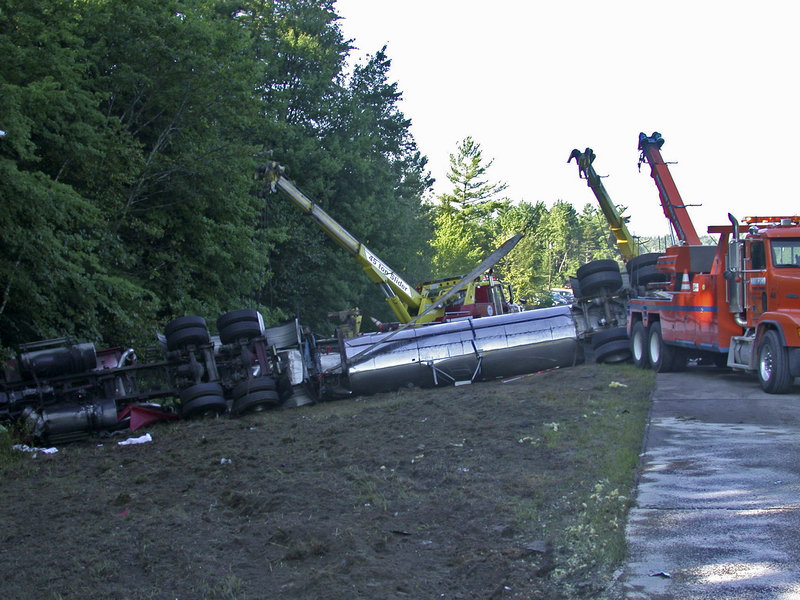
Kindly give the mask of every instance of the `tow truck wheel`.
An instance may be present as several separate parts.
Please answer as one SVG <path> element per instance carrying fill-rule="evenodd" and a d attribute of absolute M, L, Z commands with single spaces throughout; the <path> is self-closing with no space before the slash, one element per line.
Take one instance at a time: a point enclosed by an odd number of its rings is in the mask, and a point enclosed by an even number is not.
<path fill-rule="evenodd" d="M 676 353 L 674 348 L 664 343 L 661 329 L 660 322 L 656 321 L 649 328 L 648 342 L 647 344 L 649 363 L 656 372 L 667 372 L 672 371 Z"/>
<path fill-rule="evenodd" d="M 635 365 L 640 368 L 647 368 L 649 365 L 649 358 L 647 350 L 647 331 L 642 322 L 643 321 L 637 321 L 632 328 L 630 343 L 631 347 L 631 352 L 633 359 Z"/>
<path fill-rule="evenodd" d="M 766 393 L 781 394 L 788 392 L 793 382 L 793 378 L 789 370 L 789 364 L 787 352 L 780 339 L 779 335 L 773 330 L 769 330 L 764 335 L 758 347 L 758 375 L 761 386 Z"/>

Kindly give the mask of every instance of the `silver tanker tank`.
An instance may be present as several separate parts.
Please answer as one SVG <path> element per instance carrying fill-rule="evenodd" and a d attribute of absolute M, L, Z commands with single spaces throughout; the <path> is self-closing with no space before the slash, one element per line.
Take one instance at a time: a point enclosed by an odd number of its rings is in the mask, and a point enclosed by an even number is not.
<path fill-rule="evenodd" d="M 431 387 L 439 385 L 504 378 L 559 367 L 572 366 L 583 362 L 583 351 L 577 337 L 575 323 L 569 306 L 558 306 L 515 313 L 420 326 L 406 329 L 395 334 L 380 333 L 368 334 L 343 340 L 344 355 L 350 365 L 342 365 L 351 393 L 359 395 L 388 391 L 408 386 Z M 363 352 L 373 345 L 372 351 Z"/>

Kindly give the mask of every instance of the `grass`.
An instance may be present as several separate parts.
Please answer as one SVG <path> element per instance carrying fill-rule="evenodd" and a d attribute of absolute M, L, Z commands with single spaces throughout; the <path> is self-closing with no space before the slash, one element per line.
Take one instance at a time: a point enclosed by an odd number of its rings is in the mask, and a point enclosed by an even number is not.
<path fill-rule="evenodd" d="M 528 510 L 531 515 L 529 523 L 533 529 L 541 528 L 543 523 L 554 528 L 555 545 L 563 548 L 566 558 L 562 573 L 593 567 L 620 563 L 625 557 L 625 520 L 631 504 L 630 496 L 634 485 L 654 380 L 653 372 L 637 369 L 630 365 L 613 366 L 612 378 L 601 378 L 585 384 L 583 397 L 577 397 L 569 408 L 565 406 L 562 398 L 552 397 L 548 400 L 562 409 L 558 423 L 543 423 L 539 432 L 539 443 L 573 461 L 573 468 L 563 471 L 560 478 L 549 485 L 550 507 L 540 499 L 536 506 L 546 505 L 542 511 Z M 559 498 L 560 502 L 552 504 L 552 498 Z M 531 506 L 527 500 L 521 506 Z"/>
<path fill-rule="evenodd" d="M 81 556 L 98 587 L 83 591 L 79 567 L 66 565 L 72 587 L 61 591 L 65 600 L 92 595 L 111 581 L 117 590 L 128 584 L 131 600 L 159 597 L 158 586 L 195 597 L 229 600 L 257 597 L 266 588 L 282 589 L 284 597 L 392 597 L 399 589 L 414 597 L 436 597 L 452 588 L 466 597 L 489 597 L 501 582 L 516 590 L 559 591 L 558 597 L 587 597 L 586 581 L 597 594 L 625 556 L 625 524 L 655 378 L 652 372 L 625 365 L 591 365 L 539 374 L 514 382 L 398 392 L 240 418 L 158 426 L 155 444 L 118 450 L 111 441 L 100 449 L 93 443 L 68 446 L 46 461 L 12 450 L 9 432 L 0 431 L 0 476 L 15 493 L 14 528 L 27 531 L 32 519 L 22 511 L 30 499 L 49 492 L 58 511 L 54 518 L 57 547 L 44 531 L 40 546 L 53 549 L 51 560 L 70 553 Z M 64 568 L 45 557 L 31 582 L 17 578 L 18 585 L 47 586 Z M 136 568 L 113 579 L 106 560 L 118 537 L 117 556 Z M 77 540 L 87 535 L 107 542 L 101 546 L 81 546 Z M 398 574 L 385 565 L 408 564 L 408 570 Z M 170 580 L 161 577 L 165 561 L 172 565 Z M 91 498 L 94 512 L 85 510 L 82 498 Z M 232 465 L 221 466 L 219 457 L 232 457 Z M 547 552 L 525 550 L 528 546 L 548 548 Z M 76 543 L 64 531 L 72 526 Z M 369 588 L 378 581 L 388 587 Z"/>
<path fill-rule="evenodd" d="M 12 446 L 16 443 L 10 431 L 4 426 L 0 425 L 0 467 L 6 466 L 19 461 L 21 457 L 21 453 L 12 449 Z"/>

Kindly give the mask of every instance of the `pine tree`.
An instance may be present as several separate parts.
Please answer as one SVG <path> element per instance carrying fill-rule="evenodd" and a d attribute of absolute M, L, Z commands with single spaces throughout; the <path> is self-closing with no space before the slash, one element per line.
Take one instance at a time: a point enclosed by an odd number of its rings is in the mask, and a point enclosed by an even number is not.
<path fill-rule="evenodd" d="M 436 276 L 443 277 L 467 272 L 491 252 L 498 233 L 497 218 L 499 213 L 510 205 L 510 201 L 500 195 L 508 188 L 505 182 L 491 182 L 486 174 L 494 161 L 485 162 L 481 146 L 468 136 L 458 144 L 457 153 L 450 155 L 450 170 L 446 178 L 453 184 L 452 192 L 441 194 L 438 199 L 439 203 L 434 209 L 434 237 L 432 244 L 435 253 L 433 263 Z"/>

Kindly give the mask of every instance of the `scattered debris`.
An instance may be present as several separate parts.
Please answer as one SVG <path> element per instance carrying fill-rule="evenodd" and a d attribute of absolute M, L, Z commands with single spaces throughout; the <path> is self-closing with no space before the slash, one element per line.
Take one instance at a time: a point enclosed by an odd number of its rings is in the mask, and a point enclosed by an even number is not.
<path fill-rule="evenodd" d="M 58 448 L 54 447 L 45 448 L 35 447 L 31 447 L 24 444 L 14 444 L 11 448 L 18 451 L 32 453 L 36 454 L 40 452 L 44 454 L 53 454 L 58 452 Z"/>
<path fill-rule="evenodd" d="M 627 388 L 628 386 L 629 385 L 620 382 L 614 381 L 613 381 L 609 383 L 609 387 L 614 388 Z"/>
<path fill-rule="evenodd" d="M 117 444 L 122 446 L 142 444 L 145 443 L 152 442 L 152 436 L 148 433 L 136 438 L 130 438 L 117 442 Z"/>
<path fill-rule="evenodd" d="M 657 572 L 653 572 L 648 576 L 653 577 L 672 578 L 671 574 L 665 571 L 659 571 Z"/>

